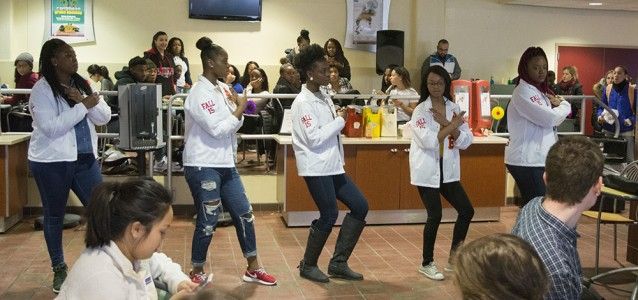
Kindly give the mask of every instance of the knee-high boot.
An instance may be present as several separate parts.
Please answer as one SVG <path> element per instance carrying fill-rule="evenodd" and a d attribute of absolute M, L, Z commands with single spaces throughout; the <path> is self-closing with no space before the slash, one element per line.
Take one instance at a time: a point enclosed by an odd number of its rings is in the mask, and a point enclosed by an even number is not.
<path fill-rule="evenodd" d="M 303 260 L 301 260 L 299 265 L 300 275 L 302 277 L 313 281 L 325 283 L 329 282 L 329 278 L 318 268 L 317 263 L 319 257 L 328 237 L 331 232 L 323 232 L 314 227 L 315 220 L 311 226 L 305 251 Z"/>
<path fill-rule="evenodd" d="M 328 269 L 328 274 L 332 276 L 349 280 L 363 280 L 363 275 L 352 270 L 350 268 L 347 263 L 350 256 L 357 243 L 359 238 L 366 223 L 355 218 L 347 214 L 344 219 L 341 228 L 335 247 L 334 255 L 330 261 Z"/>

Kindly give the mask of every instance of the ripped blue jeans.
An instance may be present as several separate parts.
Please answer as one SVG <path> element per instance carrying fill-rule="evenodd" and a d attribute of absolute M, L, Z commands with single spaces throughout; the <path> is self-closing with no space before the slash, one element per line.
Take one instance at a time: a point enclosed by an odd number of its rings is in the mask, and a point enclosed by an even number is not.
<path fill-rule="evenodd" d="M 244 257 L 252 257 L 257 255 L 253 212 L 236 168 L 186 167 L 184 170 L 186 180 L 189 186 L 197 212 L 197 219 L 192 241 L 191 260 L 194 267 L 200 267 L 204 265 L 208 249 L 213 236 L 220 212 L 220 203 L 231 216 L 235 227 L 238 240 L 243 253 Z"/>

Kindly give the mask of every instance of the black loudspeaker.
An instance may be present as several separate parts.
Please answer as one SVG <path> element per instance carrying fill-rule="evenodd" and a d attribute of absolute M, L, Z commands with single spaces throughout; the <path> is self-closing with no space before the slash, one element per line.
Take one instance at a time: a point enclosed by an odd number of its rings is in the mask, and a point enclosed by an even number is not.
<path fill-rule="evenodd" d="M 391 64 L 395 64 L 399 66 L 404 66 L 404 32 L 399 30 L 379 30 L 377 33 L 376 66 L 376 71 L 378 75 L 382 75 L 386 67 Z"/>

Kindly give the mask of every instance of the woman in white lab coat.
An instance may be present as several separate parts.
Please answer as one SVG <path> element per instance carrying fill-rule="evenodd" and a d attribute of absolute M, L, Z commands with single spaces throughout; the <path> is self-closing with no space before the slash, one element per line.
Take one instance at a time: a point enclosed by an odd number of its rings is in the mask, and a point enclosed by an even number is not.
<path fill-rule="evenodd" d="M 328 283 L 329 279 L 317 266 L 318 258 L 338 216 L 337 198 L 351 210 L 344 218 L 336 244 L 334 254 L 328 266 L 329 275 L 349 280 L 363 280 L 363 275 L 351 270 L 347 263 L 365 225 L 365 220 L 368 210 L 367 200 L 352 181 L 345 173 L 343 147 L 340 140 L 340 132 L 345 124 L 343 111 L 336 112 L 331 98 L 319 88 L 329 83 L 329 65 L 324 56 L 323 48 L 316 43 L 303 49 L 295 57 L 295 66 L 299 71 L 304 83 L 300 92 L 293 102 L 291 110 L 293 123 L 292 144 L 295 154 L 298 174 L 304 178 L 313 199 L 319 210 L 320 217 L 312 222 L 303 260 L 299 263 L 300 276 L 313 281 Z"/>
<path fill-rule="evenodd" d="M 560 125 L 571 112 L 571 105 L 561 97 L 555 95 L 546 82 L 548 64 L 546 55 L 541 47 L 530 47 L 523 53 L 518 66 L 519 80 L 507 109 L 507 117 L 508 131 L 510 135 L 508 144 L 505 149 L 505 163 L 508 170 L 515 180 L 523 199 L 520 204 L 521 208 L 533 198 L 545 195 L 545 186 L 543 178 L 545 159 L 550 148 L 557 140 L 556 126 Z"/>
<path fill-rule="evenodd" d="M 423 246 L 423 261 L 418 271 L 433 280 L 443 280 L 444 276 L 437 268 L 434 262 L 433 253 L 437 232 L 442 217 L 441 194 L 456 209 L 458 215 L 454 228 L 450 258 L 466 237 L 470 222 L 474 214 L 474 209 L 460 182 L 460 163 L 459 150 L 464 150 L 472 144 L 473 136 L 464 118 L 465 112 L 460 111 L 459 106 L 453 102 L 450 92 L 451 79 L 446 70 L 439 66 L 432 66 L 427 69 L 422 79 L 420 102 L 414 110 L 410 123 L 413 133 L 409 156 L 411 183 L 417 187 L 427 211 L 427 220 L 424 227 Z M 448 265 L 446 270 L 450 271 L 452 266 Z"/>

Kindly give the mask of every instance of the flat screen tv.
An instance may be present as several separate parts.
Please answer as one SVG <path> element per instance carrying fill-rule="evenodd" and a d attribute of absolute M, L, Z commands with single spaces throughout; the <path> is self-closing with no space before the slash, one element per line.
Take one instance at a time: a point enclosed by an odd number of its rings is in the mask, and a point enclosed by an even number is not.
<path fill-rule="evenodd" d="M 189 18 L 220 20 L 245 21 L 261 21 L 262 0 L 189 0 Z"/>

